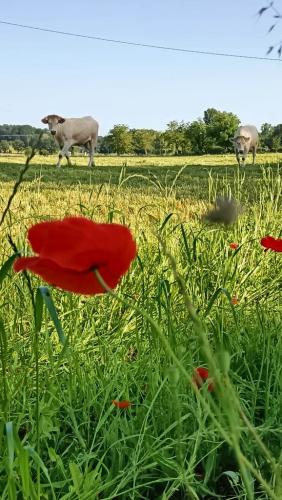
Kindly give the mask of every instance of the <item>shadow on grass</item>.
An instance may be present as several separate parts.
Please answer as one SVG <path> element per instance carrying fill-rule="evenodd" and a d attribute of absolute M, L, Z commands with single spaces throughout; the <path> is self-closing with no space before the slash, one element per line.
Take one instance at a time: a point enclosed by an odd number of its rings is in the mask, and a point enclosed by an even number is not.
<path fill-rule="evenodd" d="M 119 186 L 143 190 L 152 190 L 164 195 L 169 194 L 170 188 L 175 187 L 174 193 L 179 197 L 196 197 L 200 199 L 206 199 L 211 186 L 216 187 L 217 192 L 224 190 L 227 186 L 231 186 L 232 190 L 240 185 L 241 192 L 250 195 L 258 183 L 262 182 L 263 173 L 266 169 L 274 176 L 279 172 L 278 164 L 271 164 L 255 166 L 247 166 L 239 171 L 237 166 L 215 166 L 189 165 L 183 169 L 183 166 L 128 166 L 124 168 L 113 166 L 99 166 L 91 169 L 80 166 L 64 166 L 59 169 L 53 166 L 48 165 L 32 164 L 25 176 L 24 182 L 30 182 L 39 181 L 47 185 L 49 189 L 57 189 L 61 187 L 73 187 L 78 185 L 86 187 L 105 184 L 112 186 Z M 2 163 L 0 171 L 0 182 L 14 182 L 18 177 L 20 166 L 16 163 Z"/>

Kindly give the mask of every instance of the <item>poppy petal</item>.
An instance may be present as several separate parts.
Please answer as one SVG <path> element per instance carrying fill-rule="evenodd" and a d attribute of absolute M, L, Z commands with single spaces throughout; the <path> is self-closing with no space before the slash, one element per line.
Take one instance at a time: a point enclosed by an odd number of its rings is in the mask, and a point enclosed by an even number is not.
<path fill-rule="evenodd" d="M 127 271 L 136 255 L 136 244 L 129 229 L 121 224 L 99 224 L 83 217 L 68 217 L 64 219 L 39 223 L 30 228 L 28 235 L 31 246 L 39 256 L 17 259 L 14 267 L 15 271 L 28 269 L 41 277 L 50 284 L 75 293 L 89 294 L 104 293 L 104 289 L 98 282 L 93 270 L 98 270 L 109 288 L 115 288 L 121 278 Z"/>
<path fill-rule="evenodd" d="M 36 265 L 36 264 L 39 259 L 39 257 L 18 257 L 14 262 L 13 267 L 14 271 L 19 272 L 28 269 L 30 265 Z"/>
<path fill-rule="evenodd" d="M 209 380 L 209 373 L 208 369 L 201 367 L 199 367 L 195 369 L 193 379 L 192 379 L 194 384 L 199 388 L 201 388 L 206 381 Z M 209 392 L 213 392 L 214 390 L 214 385 L 211 381 L 208 385 L 208 390 Z"/>
<path fill-rule="evenodd" d="M 128 408 L 132 406 L 132 403 L 130 401 L 124 400 L 126 401 L 120 401 L 114 400 L 113 399 L 112 404 L 118 408 L 123 409 Z"/>
<path fill-rule="evenodd" d="M 202 367 L 198 367 L 195 371 L 195 372 L 201 379 L 205 380 L 209 377 L 209 373 L 208 369 Z"/>
<path fill-rule="evenodd" d="M 21 257 L 16 260 L 14 264 L 14 270 L 17 271 L 29 270 L 36 274 L 49 284 L 67 291 L 88 295 L 104 293 L 105 291 L 98 281 L 93 272 L 89 271 L 83 273 L 68 269 L 62 268 L 53 262 L 47 259 L 42 259 L 39 257 Z M 108 285 L 111 287 L 114 285 L 110 284 Z"/>
<path fill-rule="evenodd" d="M 68 267 L 68 261 L 71 255 L 73 259 L 77 257 L 77 254 L 81 254 L 97 247 L 97 242 L 94 242 L 92 236 L 94 223 L 83 217 L 72 217 L 61 220 L 57 220 L 36 224 L 29 229 L 28 234 L 28 238 L 33 250 L 38 253 L 43 257 L 56 261 L 60 265 Z M 83 262 L 78 264 L 78 260 L 76 259 L 77 266 L 86 269 Z M 75 270 L 78 267 L 74 266 Z"/>
<path fill-rule="evenodd" d="M 282 239 L 276 239 L 270 236 L 268 236 L 261 239 L 261 245 L 267 249 L 270 249 L 277 252 L 282 252 Z"/>
<path fill-rule="evenodd" d="M 47 223 L 38 223 L 29 230 L 28 237 L 34 251 L 40 254 L 41 258 L 46 258 L 55 262 L 60 266 L 78 271 L 84 271 L 104 266 L 111 265 L 113 271 L 116 269 L 118 275 L 125 273 L 136 254 L 136 245 L 128 228 L 118 224 L 99 224 L 87 219 L 83 217 L 68 217 L 61 221 L 54 221 Z M 40 242 L 41 238 L 44 243 L 42 246 Z"/>
<path fill-rule="evenodd" d="M 237 244 L 239 243 L 237 243 L 233 242 L 235 243 L 230 243 L 229 245 L 230 249 L 235 250 L 237 249 L 239 245 Z"/>

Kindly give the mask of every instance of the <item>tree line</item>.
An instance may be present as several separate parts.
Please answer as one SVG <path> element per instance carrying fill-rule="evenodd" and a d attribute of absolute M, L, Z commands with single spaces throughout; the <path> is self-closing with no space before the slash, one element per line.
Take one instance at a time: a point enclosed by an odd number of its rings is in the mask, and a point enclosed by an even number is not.
<path fill-rule="evenodd" d="M 124 124 L 115 124 L 106 136 L 98 138 L 97 153 L 106 154 L 165 155 L 194 155 L 227 153 L 233 151 L 232 139 L 236 130 L 240 123 L 239 117 L 230 112 L 220 111 L 210 107 L 204 113 L 204 117 L 190 122 L 178 121 L 174 120 L 168 123 L 164 131 L 158 131 L 151 129 L 132 129 Z M 23 152 L 35 145 L 42 130 L 28 125 L 0 125 L 0 153 Z M 282 151 L 282 124 L 274 125 L 264 123 L 260 131 L 260 148 L 265 151 Z M 58 149 L 54 140 L 46 129 L 42 136 L 39 150 L 40 154 L 45 155 L 55 153 Z"/>
<path fill-rule="evenodd" d="M 21 153 L 27 151 L 37 144 L 39 136 L 42 132 L 42 128 L 38 128 L 28 125 L 12 125 L 4 124 L 0 126 L 0 153 L 14 153 L 12 152 Z M 47 155 L 57 152 L 57 147 L 55 141 L 47 131 L 42 134 L 40 145 L 40 153 Z"/>

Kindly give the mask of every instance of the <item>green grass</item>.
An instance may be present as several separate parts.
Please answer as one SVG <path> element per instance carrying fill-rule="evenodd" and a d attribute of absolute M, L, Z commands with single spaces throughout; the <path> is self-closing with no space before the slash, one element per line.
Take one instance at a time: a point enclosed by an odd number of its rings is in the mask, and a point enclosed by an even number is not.
<path fill-rule="evenodd" d="M 99 158 L 93 172 L 82 166 L 58 169 L 34 159 L 1 230 L 3 264 L 13 252 L 7 240 L 9 234 L 23 254 L 27 254 L 26 230 L 34 221 L 71 214 L 82 214 L 99 221 L 112 221 L 129 224 L 138 242 L 138 257 L 116 291 L 121 301 L 108 295 L 86 298 L 52 289 L 51 293 L 64 333 L 69 339 L 69 349 L 63 354 L 54 323 L 45 306 L 39 336 L 35 334 L 30 293 L 26 279 L 10 270 L 0 285 L 1 382 L 2 386 L 0 433 L 0 492 L 3 499 L 153 499 L 282 499 L 281 361 L 281 255 L 262 250 L 259 241 L 266 234 L 281 237 L 281 175 L 273 157 L 239 172 L 232 157 L 147 159 L 142 165 L 139 158 L 127 160 L 127 166 L 122 168 L 123 159 Z M 242 202 L 244 211 L 236 224 L 230 228 L 203 224 L 201 217 L 211 201 L 220 194 L 231 194 Z M 22 160 L 1 158 L 0 209 L 4 209 Z M 195 392 L 189 382 L 196 366 L 208 366 L 215 377 L 216 393 L 209 394 L 205 388 Z M 183 277 L 186 291 L 197 311 L 197 318 L 192 318 L 177 274 Z M 129 400 L 135 405 L 125 411 L 112 406 L 112 399 Z M 33 291 L 43 283 L 30 275 Z M 231 242 L 240 243 L 236 252 L 228 249 Z M 240 304 L 232 306 L 229 299 L 237 296 Z M 176 275 L 169 253 L 176 260 Z"/>
<path fill-rule="evenodd" d="M 261 181 L 264 171 L 269 171 L 269 166 L 273 172 L 279 172 L 279 162 L 282 157 L 281 153 L 258 154 L 256 166 L 247 165 L 242 171 L 240 177 L 240 186 L 238 182 L 238 167 L 234 155 L 213 155 L 186 157 L 96 157 L 96 167 L 92 169 L 87 168 L 87 158 L 73 157 L 73 166 L 69 167 L 65 165 L 59 169 L 55 169 L 56 156 L 46 158 L 37 156 L 33 159 L 32 164 L 25 177 L 25 182 L 33 182 L 36 186 L 40 183 L 56 190 L 65 188 L 76 189 L 79 185 L 81 189 L 89 190 L 98 186 L 101 191 L 116 187 L 142 190 L 146 193 L 157 193 L 163 196 L 173 195 L 179 198 L 192 198 L 196 200 L 210 200 L 210 190 L 227 191 L 231 185 L 233 192 L 237 189 L 236 195 L 257 199 L 256 191 Z M 24 156 L 18 155 L 4 156 L 3 154 L 0 158 L 0 182 L 11 182 L 15 180 L 19 172 L 20 166 L 24 164 L 25 160 Z M 252 189 L 248 189 L 251 183 Z M 209 184 L 207 178 L 211 179 Z"/>

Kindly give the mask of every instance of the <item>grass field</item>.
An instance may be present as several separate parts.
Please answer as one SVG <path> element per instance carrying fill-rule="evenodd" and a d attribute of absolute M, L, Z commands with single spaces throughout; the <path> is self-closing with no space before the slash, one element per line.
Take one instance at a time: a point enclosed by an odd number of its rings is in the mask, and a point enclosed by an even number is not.
<path fill-rule="evenodd" d="M 29 286 L 25 277 L 5 268 L 0 271 L 1 397 L 0 448 L 0 491 L 2 499 L 55 499 L 62 500 L 123 499 L 282 499 L 282 424 L 281 254 L 263 251 L 259 240 L 266 234 L 281 238 L 281 192 L 280 155 L 259 155 L 257 164 L 239 171 L 232 155 L 182 158 L 98 158 L 95 169 L 86 169 L 87 158 L 75 158 L 76 167 L 53 168 L 54 158 L 34 157 L 1 228 L 2 266 L 14 252 L 7 239 L 9 235 L 23 255 L 30 253 L 26 238 L 27 227 L 38 220 L 82 214 L 99 222 L 117 222 L 130 226 L 138 244 L 138 257 L 116 290 L 117 298 L 110 295 L 83 297 L 49 287 L 64 334 L 69 340 L 69 348 L 63 351 L 53 319 L 45 306 L 40 331 L 36 328 Z M 218 195 L 231 195 L 242 203 L 243 211 L 236 224 L 230 227 L 203 223 L 202 215 Z M 1 156 L 0 161 L 0 214 L 6 205 L 24 158 Z M 190 380 L 196 367 L 208 367 L 215 387 L 212 393 L 205 386 L 198 391 Z M 111 400 L 129 400 L 133 405 L 126 409 L 115 408 Z M 43 284 L 38 277 L 30 275 L 33 293 Z M 233 241 L 240 245 L 236 251 L 228 247 Z M 232 305 L 231 297 L 236 297 L 239 303 Z"/>

